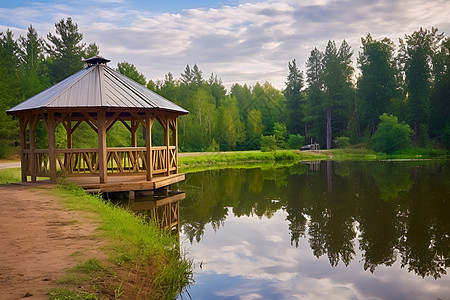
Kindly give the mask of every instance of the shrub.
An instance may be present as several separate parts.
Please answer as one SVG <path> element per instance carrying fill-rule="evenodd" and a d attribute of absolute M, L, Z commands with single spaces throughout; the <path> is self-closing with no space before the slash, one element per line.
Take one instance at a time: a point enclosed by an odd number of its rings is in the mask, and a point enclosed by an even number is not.
<path fill-rule="evenodd" d="M 406 148 L 411 144 L 411 137 L 414 131 L 408 125 L 403 122 L 399 123 L 397 116 L 389 115 L 384 113 L 380 117 L 380 123 L 377 131 L 372 138 L 371 142 L 372 148 L 376 151 L 387 153 L 389 154 L 395 151 Z"/>
<path fill-rule="evenodd" d="M 446 148 L 450 149 L 450 123 L 448 123 L 441 131 L 441 141 L 444 145 Z"/>
<path fill-rule="evenodd" d="M 304 137 L 298 134 L 289 134 L 288 141 L 288 145 L 290 149 L 298 149 L 304 145 L 305 139 Z"/>
<path fill-rule="evenodd" d="M 336 137 L 334 140 L 334 142 L 337 148 L 345 148 L 349 146 L 350 144 L 350 138 L 345 136 L 340 136 L 342 137 Z"/>
<path fill-rule="evenodd" d="M 277 141 L 274 135 L 271 135 L 267 136 L 261 136 L 260 145 L 261 143 L 261 151 L 264 152 L 273 151 L 277 149 Z"/>

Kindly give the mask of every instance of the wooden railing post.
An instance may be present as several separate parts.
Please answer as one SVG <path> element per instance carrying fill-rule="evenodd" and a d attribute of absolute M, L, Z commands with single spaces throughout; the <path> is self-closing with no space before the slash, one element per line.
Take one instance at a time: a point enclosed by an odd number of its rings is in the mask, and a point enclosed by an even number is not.
<path fill-rule="evenodd" d="M 99 111 L 97 112 L 98 146 L 98 153 L 99 171 L 100 183 L 107 183 L 107 158 L 106 135 L 105 112 L 106 111 Z"/>
<path fill-rule="evenodd" d="M 165 175 L 168 176 L 170 175 L 170 148 L 169 150 L 170 144 L 170 134 L 169 136 L 170 131 L 169 118 L 166 118 L 165 122 L 164 135 L 164 141 L 166 148 L 166 155 L 165 159 L 166 165 L 166 170 Z"/>
<path fill-rule="evenodd" d="M 52 183 L 56 183 L 57 170 L 56 165 L 56 159 L 55 150 L 56 146 L 55 139 L 55 125 L 54 114 L 53 112 L 49 112 L 47 121 L 48 139 L 49 160 L 50 168 L 50 182 Z"/>
<path fill-rule="evenodd" d="M 147 112 L 145 116 L 145 120 L 146 128 L 145 126 L 146 146 L 146 159 L 147 163 L 146 178 L 147 181 L 151 181 L 153 176 L 153 161 L 152 148 L 152 144 L 151 135 L 153 122 L 154 120 L 151 114 Z"/>
<path fill-rule="evenodd" d="M 22 182 L 27 182 L 26 169 L 25 167 L 28 162 L 26 160 L 26 153 L 25 155 L 24 151 L 26 148 L 26 131 L 28 120 L 26 117 L 20 117 L 19 121 L 20 127 L 19 135 L 20 141 L 21 161 L 21 176 Z"/>
<path fill-rule="evenodd" d="M 35 157 L 36 141 L 36 129 L 37 123 L 39 119 L 39 115 L 33 115 L 33 116 L 30 120 L 30 159 L 29 163 L 31 167 L 31 180 L 32 182 L 36 181 L 36 161 Z"/>

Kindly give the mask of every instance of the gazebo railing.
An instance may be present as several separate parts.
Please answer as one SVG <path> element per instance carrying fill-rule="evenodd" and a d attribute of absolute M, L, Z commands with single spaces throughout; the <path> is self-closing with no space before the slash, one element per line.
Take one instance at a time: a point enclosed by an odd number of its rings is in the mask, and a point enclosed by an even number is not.
<path fill-rule="evenodd" d="M 55 153 L 58 170 L 62 173 L 68 175 L 99 175 L 98 149 L 94 148 L 92 149 L 55 149 Z M 127 174 L 146 173 L 147 166 L 146 151 L 146 147 L 123 147 L 119 148 L 107 148 L 107 174 Z M 177 170 L 177 150 L 175 146 L 156 146 L 152 148 L 153 174 L 169 173 Z M 34 151 L 34 163 L 35 175 L 39 177 L 46 177 L 50 176 L 50 162 L 48 149 L 38 149 Z M 32 151 L 28 149 L 23 152 L 22 157 L 23 161 L 22 165 L 25 175 L 30 176 L 32 172 Z"/>

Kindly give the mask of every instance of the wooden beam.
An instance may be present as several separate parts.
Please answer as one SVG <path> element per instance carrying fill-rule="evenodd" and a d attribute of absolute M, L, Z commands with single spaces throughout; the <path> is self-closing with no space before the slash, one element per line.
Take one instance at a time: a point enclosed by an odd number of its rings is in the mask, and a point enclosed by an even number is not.
<path fill-rule="evenodd" d="M 118 119 L 120 112 L 115 112 L 113 116 L 108 120 L 107 119 L 106 130 L 107 132 L 115 123 Z"/>
<path fill-rule="evenodd" d="M 57 171 L 56 166 L 56 162 L 55 147 L 56 149 L 55 140 L 55 124 L 54 113 L 49 111 L 47 119 L 48 142 L 49 159 L 50 169 L 50 182 L 52 183 L 56 183 Z"/>
<path fill-rule="evenodd" d="M 146 146 L 146 159 L 147 163 L 146 178 L 147 181 L 151 181 L 153 177 L 153 165 L 152 148 L 152 144 L 151 135 L 153 123 L 154 119 L 150 113 L 146 113 L 145 119 L 146 127 L 145 125 Z"/>
<path fill-rule="evenodd" d="M 36 181 L 36 163 L 35 159 L 36 139 L 36 127 L 39 120 L 39 115 L 33 115 L 30 122 L 30 162 L 29 162 L 31 169 L 31 180 L 32 182 Z"/>
<path fill-rule="evenodd" d="M 172 123 L 173 127 L 172 128 L 172 140 L 173 144 L 175 147 L 175 161 L 176 167 L 174 172 L 175 172 L 176 175 L 178 172 L 178 138 L 177 121 L 177 117 L 175 116 Z"/>
<path fill-rule="evenodd" d="M 107 181 L 107 158 L 106 135 L 105 112 L 105 111 L 100 110 L 102 111 L 97 112 L 97 117 L 98 139 L 98 151 L 99 169 L 100 183 L 106 183 Z"/>
<path fill-rule="evenodd" d="M 166 117 L 165 119 L 165 126 L 163 126 L 164 128 L 164 141 L 166 148 L 166 155 L 165 159 L 166 167 L 165 175 L 168 176 L 170 175 L 170 147 L 169 149 L 170 143 L 170 130 L 169 121 Z"/>
<path fill-rule="evenodd" d="M 24 116 L 20 116 L 19 119 L 20 129 L 19 134 L 20 142 L 21 162 L 21 174 L 22 182 L 26 182 L 27 181 L 27 177 L 25 174 L 26 170 L 25 169 L 25 162 L 26 164 L 24 151 L 26 148 L 26 131 L 28 120 L 29 119 Z"/>

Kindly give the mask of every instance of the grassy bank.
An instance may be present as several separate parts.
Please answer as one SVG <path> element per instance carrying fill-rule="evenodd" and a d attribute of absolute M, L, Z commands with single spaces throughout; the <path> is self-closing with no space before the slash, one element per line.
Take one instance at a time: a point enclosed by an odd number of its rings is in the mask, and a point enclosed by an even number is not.
<path fill-rule="evenodd" d="M 51 291 L 51 299 L 114 299 L 120 296 L 129 299 L 174 299 L 183 288 L 189 285 L 192 280 L 192 262 L 183 257 L 176 239 L 170 232 L 159 229 L 156 224 L 149 224 L 145 221 L 143 216 L 136 216 L 132 212 L 105 202 L 97 196 L 89 195 L 76 185 L 59 185 L 50 192 L 63 200 L 63 205 L 66 209 L 87 211 L 101 221 L 99 229 L 102 237 L 107 238 L 107 245 L 105 250 L 109 257 L 106 261 L 100 261 L 94 257 L 68 271 L 67 276 L 60 281 L 65 288 Z M 79 292 L 80 281 L 84 281 L 85 291 Z"/>
<path fill-rule="evenodd" d="M 303 152 L 292 150 L 279 150 L 271 152 L 251 151 L 225 152 L 206 154 L 202 154 L 191 156 L 179 157 L 179 166 L 182 172 L 190 172 L 208 169 L 216 169 L 226 167 L 232 167 L 264 163 L 286 163 L 313 160 L 324 159 L 328 156 L 317 153 L 309 152 Z"/>

